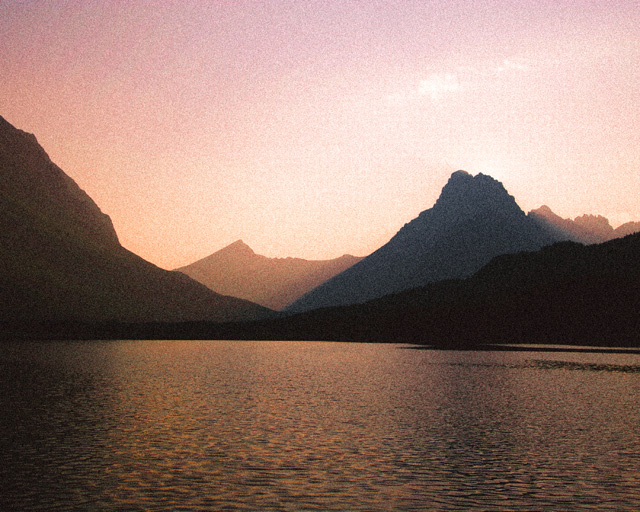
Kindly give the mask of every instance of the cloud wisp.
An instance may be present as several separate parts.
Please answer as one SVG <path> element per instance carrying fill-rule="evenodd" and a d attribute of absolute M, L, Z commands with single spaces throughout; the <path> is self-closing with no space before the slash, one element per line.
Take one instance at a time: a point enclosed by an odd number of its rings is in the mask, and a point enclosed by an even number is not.
<path fill-rule="evenodd" d="M 417 92 L 419 96 L 427 96 L 433 101 L 437 101 L 448 95 L 456 93 L 462 90 L 462 86 L 458 75 L 453 73 L 432 73 L 427 79 L 421 80 Z"/>
<path fill-rule="evenodd" d="M 438 103 L 463 91 L 474 88 L 474 82 L 481 78 L 498 78 L 507 73 L 516 73 L 525 72 L 530 69 L 530 65 L 525 59 L 517 58 L 506 58 L 498 63 L 492 63 L 481 67 L 460 65 L 453 71 L 433 72 L 425 78 L 420 80 L 410 89 L 389 95 L 388 99 L 391 104 L 398 104 L 427 98 L 433 103 Z"/>

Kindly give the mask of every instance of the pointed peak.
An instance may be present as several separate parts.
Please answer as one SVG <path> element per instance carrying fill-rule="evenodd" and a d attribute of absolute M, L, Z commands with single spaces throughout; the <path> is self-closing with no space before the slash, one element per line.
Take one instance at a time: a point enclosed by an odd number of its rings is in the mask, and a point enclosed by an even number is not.
<path fill-rule="evenodd" d="M 255 255 L 254 251 L 246 244 L 240 239 L 220 250 L 218 253 L 232 253 L 238 255 Z"/>

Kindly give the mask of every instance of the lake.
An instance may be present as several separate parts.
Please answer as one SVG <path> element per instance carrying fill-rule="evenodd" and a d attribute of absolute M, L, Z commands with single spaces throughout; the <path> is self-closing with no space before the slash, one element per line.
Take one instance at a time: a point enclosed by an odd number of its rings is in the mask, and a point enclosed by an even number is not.
<path fill-rule="evenodd" d="M 401 345 L 294 342 L 184 341 L 98 341 L 94 342 L 11 342 L 0 345 L 0 448 L 0 510 L 360 510 L 364 511 L 489 510 L 640 510 L 640 354 L 489 351 L 483 352 L 420 350 Z"/>

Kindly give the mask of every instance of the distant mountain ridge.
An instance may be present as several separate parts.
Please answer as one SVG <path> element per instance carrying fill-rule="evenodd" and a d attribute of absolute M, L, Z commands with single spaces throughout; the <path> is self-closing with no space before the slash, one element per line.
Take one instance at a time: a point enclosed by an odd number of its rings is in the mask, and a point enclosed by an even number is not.
<path fill-rule="evenodd" d="M 565 219 L 555 214 L 548 206 L 544 205 L 539 208 L 531 211 L 528 216 L 543 226 L 556 232 L 558 236 L 567 240 L 588 244 L 594 244 L 604 242 L 629 235 L 640 231 L 640 222 L 629 222 L 622 225 L 615 229 L 610 225 L 609 221 L 606 217 L 599 215 L 591 215 L 587 214 L 579 216 L 574 219 Z"/>
<path fill-rule="evenodd" d="M 269 310 L 249 302 L 216 294 L 186 276 L 163 270 L 135 255 L 121 246 L 110 219 L 76 183 L 51 161 L 34 136 L 15 128 L 0 116 L 0 322 L 67 321 L 109 321 L 128 322 L 209 320 L 214 321 L 245 320 L 262 318 L 270 314 Z"/>
<path fill-rule="evenodd" d="M 556 233 L 527 217 L 500 182 L 483 174 L 473 176 L 463 170 L 452 174 L 433 207 L 420 213 L 418 217 L 407 224 L 385 245 L 352 267 L 312 291 L 290 306 L 286 311 L 299 312 L 317 308 L 360 303 L 389 294 L 443 280 L 468 277 L 497 255 L 537 249 L 561 239 Z"/>
<path fill-rule="evenodd" d="M 344 255 L 338 258 L 329 260 L 308 260 L 297 258 L 270 258 L 257 254 L 241 239 L 211 255 L 186 266 L 176 269 L 219 293 L 245 299 L 275 310 L 279 310 L 290 304 L 309 291 L 361 260 L 362 258 L 349 255 Z"/>

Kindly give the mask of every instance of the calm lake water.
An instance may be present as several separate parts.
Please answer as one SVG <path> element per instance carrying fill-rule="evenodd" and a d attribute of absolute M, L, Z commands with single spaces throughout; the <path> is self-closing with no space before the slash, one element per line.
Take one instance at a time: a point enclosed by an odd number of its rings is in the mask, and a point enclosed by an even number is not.
<path fill-rule="evenodd" d="M 0 510 L 359 510 L 363 511 L 490 510 L 640 510 L 640 355 L 621 354 L 528 352 L 469 352 L 416 350 L 396 345 L 288 342 L 166 341 L 119 341 L 105 342 L 6 343 L 0 346 Z"/>

